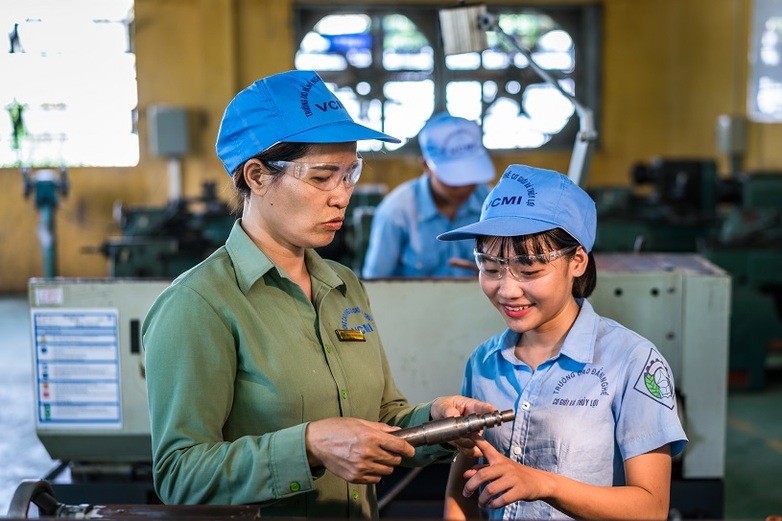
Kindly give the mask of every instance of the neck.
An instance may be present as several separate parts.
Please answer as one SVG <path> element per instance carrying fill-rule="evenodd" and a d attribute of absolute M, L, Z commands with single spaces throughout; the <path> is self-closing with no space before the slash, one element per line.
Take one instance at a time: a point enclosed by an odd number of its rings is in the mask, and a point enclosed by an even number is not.
<path fill-rule="evenodd" d="M 431 185 L 432 181 L 430 176 L 429 183 L 430 181 L 430 190 L 435 206 L 439 212 L 445 216 L 450 220 L 453 220 L 461 205 L 457 202 L 448 199 L 439 194 Z"/>
<path fill-rule="evenodd" d="M 258 248 L 266 254 L 270 259 L 287 273 L 293 280 L 298 282 L 304 277 L 309 278 L 309 274 L 305 261 L 305 248 L 294 246 L 279 240 L 255 220 L 243 218 L 241 224 L 242 227 Z"/>
<path fill-rule="evenodd" d="M 533 370 L 542 362 L 549 359 L 559 353 L 566 337 L 579 314 L 580 308 L 575 299 L 570 299 L 568 303 L 557 316 L 537 328 L 524 332 L 520 337 L 515 350 L 516 356 L 530 366 Z"/>

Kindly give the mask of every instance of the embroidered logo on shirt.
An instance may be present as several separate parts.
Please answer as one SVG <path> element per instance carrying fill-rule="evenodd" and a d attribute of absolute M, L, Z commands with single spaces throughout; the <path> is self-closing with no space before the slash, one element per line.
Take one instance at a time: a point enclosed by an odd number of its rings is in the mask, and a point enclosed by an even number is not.
<path fill-rule="evenodd" d="M 634 389 L 664 406 L 672 410 L 675 403 L 675 394 L 673 380 L 670 373 L 670 370 L 658 353 L 651 349 L 645 365 L 634 386 Z"/>
<path fill-rule="evenodd" d="M 581 371 L 572 371 L 561 376 L 557 382 L 553 391 L 553 395 L 560 395 L 552 398 L 552 405 L 564 407 L 598 407 L 600 400 L 599 396 L 609 396 L 609 385 L 608 378 L 602 367 L 585 366 Z M 575 389 L 567 388 L 569 383 L 576 382 L 576 378 L 579 382 L 575 384 Z M 585 391 L 591 396 L 585 396 L 581 394 L 588 388 L 591 390 Z M 581 377 L 589 377 L 586 379 Z"/>
<path fill-rule="evenodd" d="M 358 307 L 354 307 L 345 309 L 342 314 L 341 325 L 341 330 L 356 330 L 362 333 L 362 339 L 364 334 L 367 334 L 375 331 L 372 317 L 368 314 L 364 312 Z M 354 322 L 361 321 L 362 323 L 355 325 L 351 325 L 351 322 L 356 323 Z"/>
<path fill-rule="evenodd" d="M 578 377 L 586 376 L 590 376 L 594 378 L 599 386 L 601 396 L 607 396 L 609 395 L 608 391 L 609 385 L 608 379 L 602 367 L 585 366 L 581 371 L 572 371 L 562 376 L 557 383 L 552 394 L 558 394 L 563 391 L 566 384 Z"/>

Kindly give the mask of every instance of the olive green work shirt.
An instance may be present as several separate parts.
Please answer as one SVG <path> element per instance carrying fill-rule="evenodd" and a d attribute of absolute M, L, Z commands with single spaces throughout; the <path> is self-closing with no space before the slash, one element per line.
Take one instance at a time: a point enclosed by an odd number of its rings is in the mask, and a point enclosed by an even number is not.
<path fill-rule="evenodd" d="M 225 245 L 197 266 L 179 276 L 153 303 L 142 328 L 150 415 L 155 489 L 164 504 L 261 504 L 261 516 L 378 518 L 375 487 L 348 483 L 322 468 L 309 467 L 305 446 L 306 423 L 328 417 L 353 417 L 406 427 L 429 421 L 431 403 L 411 407 L 394 383 L 364 287 L 350 269 L 307 249 L 305 259 L 311 275 L 314 306 L 301 289 L 253 243 L 237 220 Z M 453 455 L 442 447 L 420 447 L 408 465 L 424 465 Z M 336 330 L 361 330 L 366 341 L 340 341 Z"/>

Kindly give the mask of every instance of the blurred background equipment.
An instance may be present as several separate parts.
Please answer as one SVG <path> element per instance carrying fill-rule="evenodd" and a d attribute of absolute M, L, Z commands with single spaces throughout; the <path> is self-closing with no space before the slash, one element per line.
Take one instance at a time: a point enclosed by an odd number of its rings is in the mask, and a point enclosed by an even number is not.
<path fill-rule="evenodd" d="M 76 505 L 61 503 L 55 495 L 52 485 L 44 480 L 24 480 L 15 490 L 7 515 L 8 519 L 50 518 L 131 520 L 150 517 L 158 519 L 187 519 L 193 521 L 201 520 L 208 521 L 216 519 L 229 519 L 233 521 L 252 521 L 260 518 L 260 508 L 256 505 L 137 505 L 133 504 L 119 505 L 80 504 Z"/>
<path fill-rule="evenodd" d="M 718 120 L 717 134 L 719 150 L 727 154 L 731 171 L 725 175 L 718 175 L 716 160 L 711 158 L 656 158 L 647 163 L 633 165 L 629 187 L 601 187 L 588 190 L 597 204 L 599 222 L 595 247 L 597 252 L 697 252 L 727 271 L 732 277 L 730 332 L 730 386 L 737 389 L 758 389 L 764 386 L 767 369 L 782 362 L 782 253 L 782 171 L 743 171 L 741 164 L 745 135 L 740 118 L 721 116 Z"/>
<path fill-rule="evenodd" d="M 224 243 L 236 218 L 227 204 L 217 198 L 215 182 L 204 182 L 201 196 L 191 198 L 179 197 L 160 207 L 140 206 L 125 208 L 120 204 L 115 205 L 114 217 L 121 231 L 121 236 L 107 238 L 101 246 L 85 248 L 85 252 L 101 253 L 107 257 L 109 277 L 174 278 L 207 257 Z"/>
<path fill-rule="evenodd" d="M 23 184 L 23 194 L 26 200 L 32 194 L 34 194 L 34 203 L 39 215 L 39 221 L 37 232 L 43 255 L 43 277 L 53 277 L 57 275 L 57 245 L 55 216 L 60 200 L 68 195 L 69 185 L 66 167 L 61 167 L 58 174 L 52 169 L 41 169 L 32 174 L 29 168 L 22 168 Z"/>

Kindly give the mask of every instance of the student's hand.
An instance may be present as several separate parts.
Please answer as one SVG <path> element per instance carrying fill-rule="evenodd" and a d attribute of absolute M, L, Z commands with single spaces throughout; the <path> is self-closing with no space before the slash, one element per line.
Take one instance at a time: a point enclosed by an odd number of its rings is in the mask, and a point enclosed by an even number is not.
<path fill-rule="evenodd" d="M 489 403 L 458 395 L 439 397 L 433 402 L 430 413 L 433 420 L 459 416 L 466 416 L 470 414 L 476 414 L 480 415 L 494 412 L 498 409 Z M 471 437 L 464 437 L 450 443 L 466 456 L 475 457 L 480 457 L 481 453 Z"/>
<path fill-rule="evenodd" d="M 451 266 L 456 267 L 467 269 L 474 271 L 477 276 L 479 270 L 475 262 L 476 261 L 453 257 L 448 260 L 448 264 Z"/>
<path fill-rule="evenodd" d="M 334 474 L 349 482 L 365 484 L 379 483 L 381 477 L 391 474 L 395 466 L 399 465 L 403 457 L 414 457 L 415 450 L 408 442 L 389 433 L 399 428 L 380 423 L 353 418 L 328 418 L 309 423 L 306 428 L 305 441 L 308 459 L 311 467 L 323 466 Z"/>
<path fill-rule="evenodd" d="M 471 497 L 482 485 L 486 484 L 478 499 L 479 507 L 484 508 L 501 508 L 507 505 L 520 500 L 531 501 L 540 499 L 542 491 L 538 490 L 542 471 L 528 467 L 513 461 L 497 451 L 490 443 L 480 436 L 474 436 L 474 442 L 488 462 L 484 465 L 476 465 L 463 474 L 466 483 L 463 489 L 463 497 Z"/>

